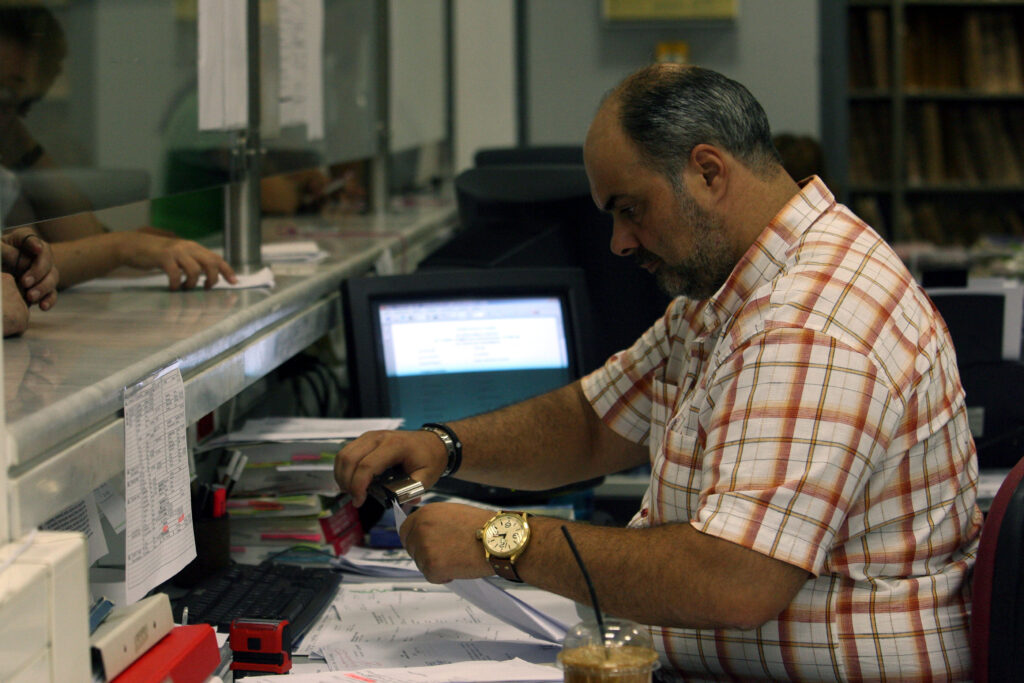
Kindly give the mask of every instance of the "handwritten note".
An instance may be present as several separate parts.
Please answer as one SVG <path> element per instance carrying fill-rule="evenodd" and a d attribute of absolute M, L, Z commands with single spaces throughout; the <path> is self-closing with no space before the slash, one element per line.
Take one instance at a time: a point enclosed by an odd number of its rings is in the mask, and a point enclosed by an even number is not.
<path fill-rule="evenodd" d="M 130 604 L 143 597 L 150 589 L 174 575 L 196 556 L 190 503 L 184 392 L 183 382 L 178 366 L 174 365 L 132 387 L 127 387 L 124 391 L 126 520 L 126 598 Z"/>

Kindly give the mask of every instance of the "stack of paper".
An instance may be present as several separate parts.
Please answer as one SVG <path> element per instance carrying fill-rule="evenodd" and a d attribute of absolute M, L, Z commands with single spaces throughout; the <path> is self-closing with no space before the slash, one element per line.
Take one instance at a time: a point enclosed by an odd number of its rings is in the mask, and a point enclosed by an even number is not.
<path fill-rule="evenodd" d="M 248 422 L 238 431 L 204 444 L 203 449 L 229 447 L 245 456 L 245 464 L 233 484 L 227 506 L 230 517 L 232 556 L 238 562 L 255 563 L 291 550 L 286 559 L 323 562 L 346 552 L 362 538 L 363 533 L 356 510 L 348 497 L 341 495 L 333 476 L 334 458 L 344 441 L 376 425 L 365 421 L 333 420 L 298 418 L 268 418 Z"/>

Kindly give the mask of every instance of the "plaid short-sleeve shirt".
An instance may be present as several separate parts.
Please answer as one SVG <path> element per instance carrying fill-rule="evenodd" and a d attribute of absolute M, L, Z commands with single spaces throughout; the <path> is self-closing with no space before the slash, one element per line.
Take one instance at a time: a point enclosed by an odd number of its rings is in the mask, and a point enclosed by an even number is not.
<path fill-rule="evenodd" d="M 679 298 L 641 339 L 583 380 L 584 391 L 601 418 L 623 437 L 649 445 L 652 476 L 633 527 L 685 522 L 702 531 L 798 566 L 814 574 L 779 617 L 752 631 L 654 627 L 665 667 L 687 678 L 778 678 L 794 680 L 934 680 L 970 678 L 968 635 L 969 580 L 982 519 L 976 504 L 977 464 L 952 344 L 939 314 L 889 246 L 813 177 L 760 234 L 721 289 L 707 301 Z"/>

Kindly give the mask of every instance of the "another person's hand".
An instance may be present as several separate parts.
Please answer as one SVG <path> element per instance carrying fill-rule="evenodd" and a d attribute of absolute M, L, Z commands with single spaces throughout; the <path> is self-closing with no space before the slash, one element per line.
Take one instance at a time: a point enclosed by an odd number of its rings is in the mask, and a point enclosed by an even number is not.
<path fill-rule="evenodd" d="M 266 177 L 261 180 L 261 209 L 268 214 L 291 215 L 305 209 L 317 208 L 324 200 L 323 192 L 329 182 L 325 173 L 319 169 L 307 169 L 290 173 Z"/>
<path fill-rule="evenodd" d="M 0 242 L 3 270 L 12 275 L 27 304 L 38 304 L 41 310 L 48 310 L 55 304 L 57 297 L 57 289 L 59 282 L 59 273 L 55 265 L 50 245 L 41 238 L 29 227 L 13 229 L 4 233 Z"/>
<path fill-rule="evenodd" d="M 467 505 L 437 502 L 425 505 L 410 514 L 399 530 L 401 542 L 427 580 L 433 583 L 446 583 L 455 579 L 471 579 L 491 576 L 495 573 L 485 556 L 483 546 L 474 534 L 494 515 L 493 511 Z"/>
<path fill-rule="evenodd" d="M 237 278 L 232 268 L 222 257 L 192 240 L 166 237 L 148 232 L 135 230 L 118 233 L 119 239 L 117 243 L 118 259 L 121 264 L 142 269 L 160 268 L 168 275 L 170 290 L 189 289 L 196 287 L 201 275 L 205 273 L 206 277 L 204 285 L 206 289 L 211 289 L 222 275 L 228 283 L 236 284 Z"/>
<path fill-rule="evenodd" d="M 2 280 L 2 300 L 3 332 L 4 337 L 21 334 L 27 329 L 29 321 L 29 310 L 13 277 L 9 272 L 2 272 L 0 276 Z"/>
<path fill-rule="evenodd" d="M 335 478 L 341 490 L 351 494 L 354 505 L 361 506 L 366 500 L 368 487 L 373 477 L 396 465 L 401 465 L 406 473 L 429 489 L 440 477 L 447 465 L 447 452 L 443 443 L 435 434 L 425 431 L 402 430 L 398 431 L 372 431 L 345 445 L 337 455 L 334 466 Z"/>

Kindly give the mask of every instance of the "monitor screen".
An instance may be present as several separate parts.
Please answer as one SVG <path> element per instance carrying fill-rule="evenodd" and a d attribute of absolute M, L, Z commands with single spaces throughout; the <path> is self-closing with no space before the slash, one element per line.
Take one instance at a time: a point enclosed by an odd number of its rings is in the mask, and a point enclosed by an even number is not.
<path fill-rule="evenodd" d="M 562 298 L 555 296 L 511 296 L 483 298 L 469 297 L 380 303 L 375 309 L 381 342 L 389 403 L 392 414 L 404 417 L 411 424 L 457 419 L 479 412 L 481 406 L 497 407 L 563 386 L 573 379 L 570 369 Z"/>
<path fill-rule="evenodd" d="M 345 282 L 346 329 L 350 356 L 348 363 L 359 415 L 401 417 L 413 429 L 425 422 L 453 420 L 491 410 L 564 386 L 579 377 L 584 364 L 582 357 L 586 304 L 582 270 L 574 268 L 532 268 L 526 269 L 426 271 L 409 275 L 360 278 Z"/>

